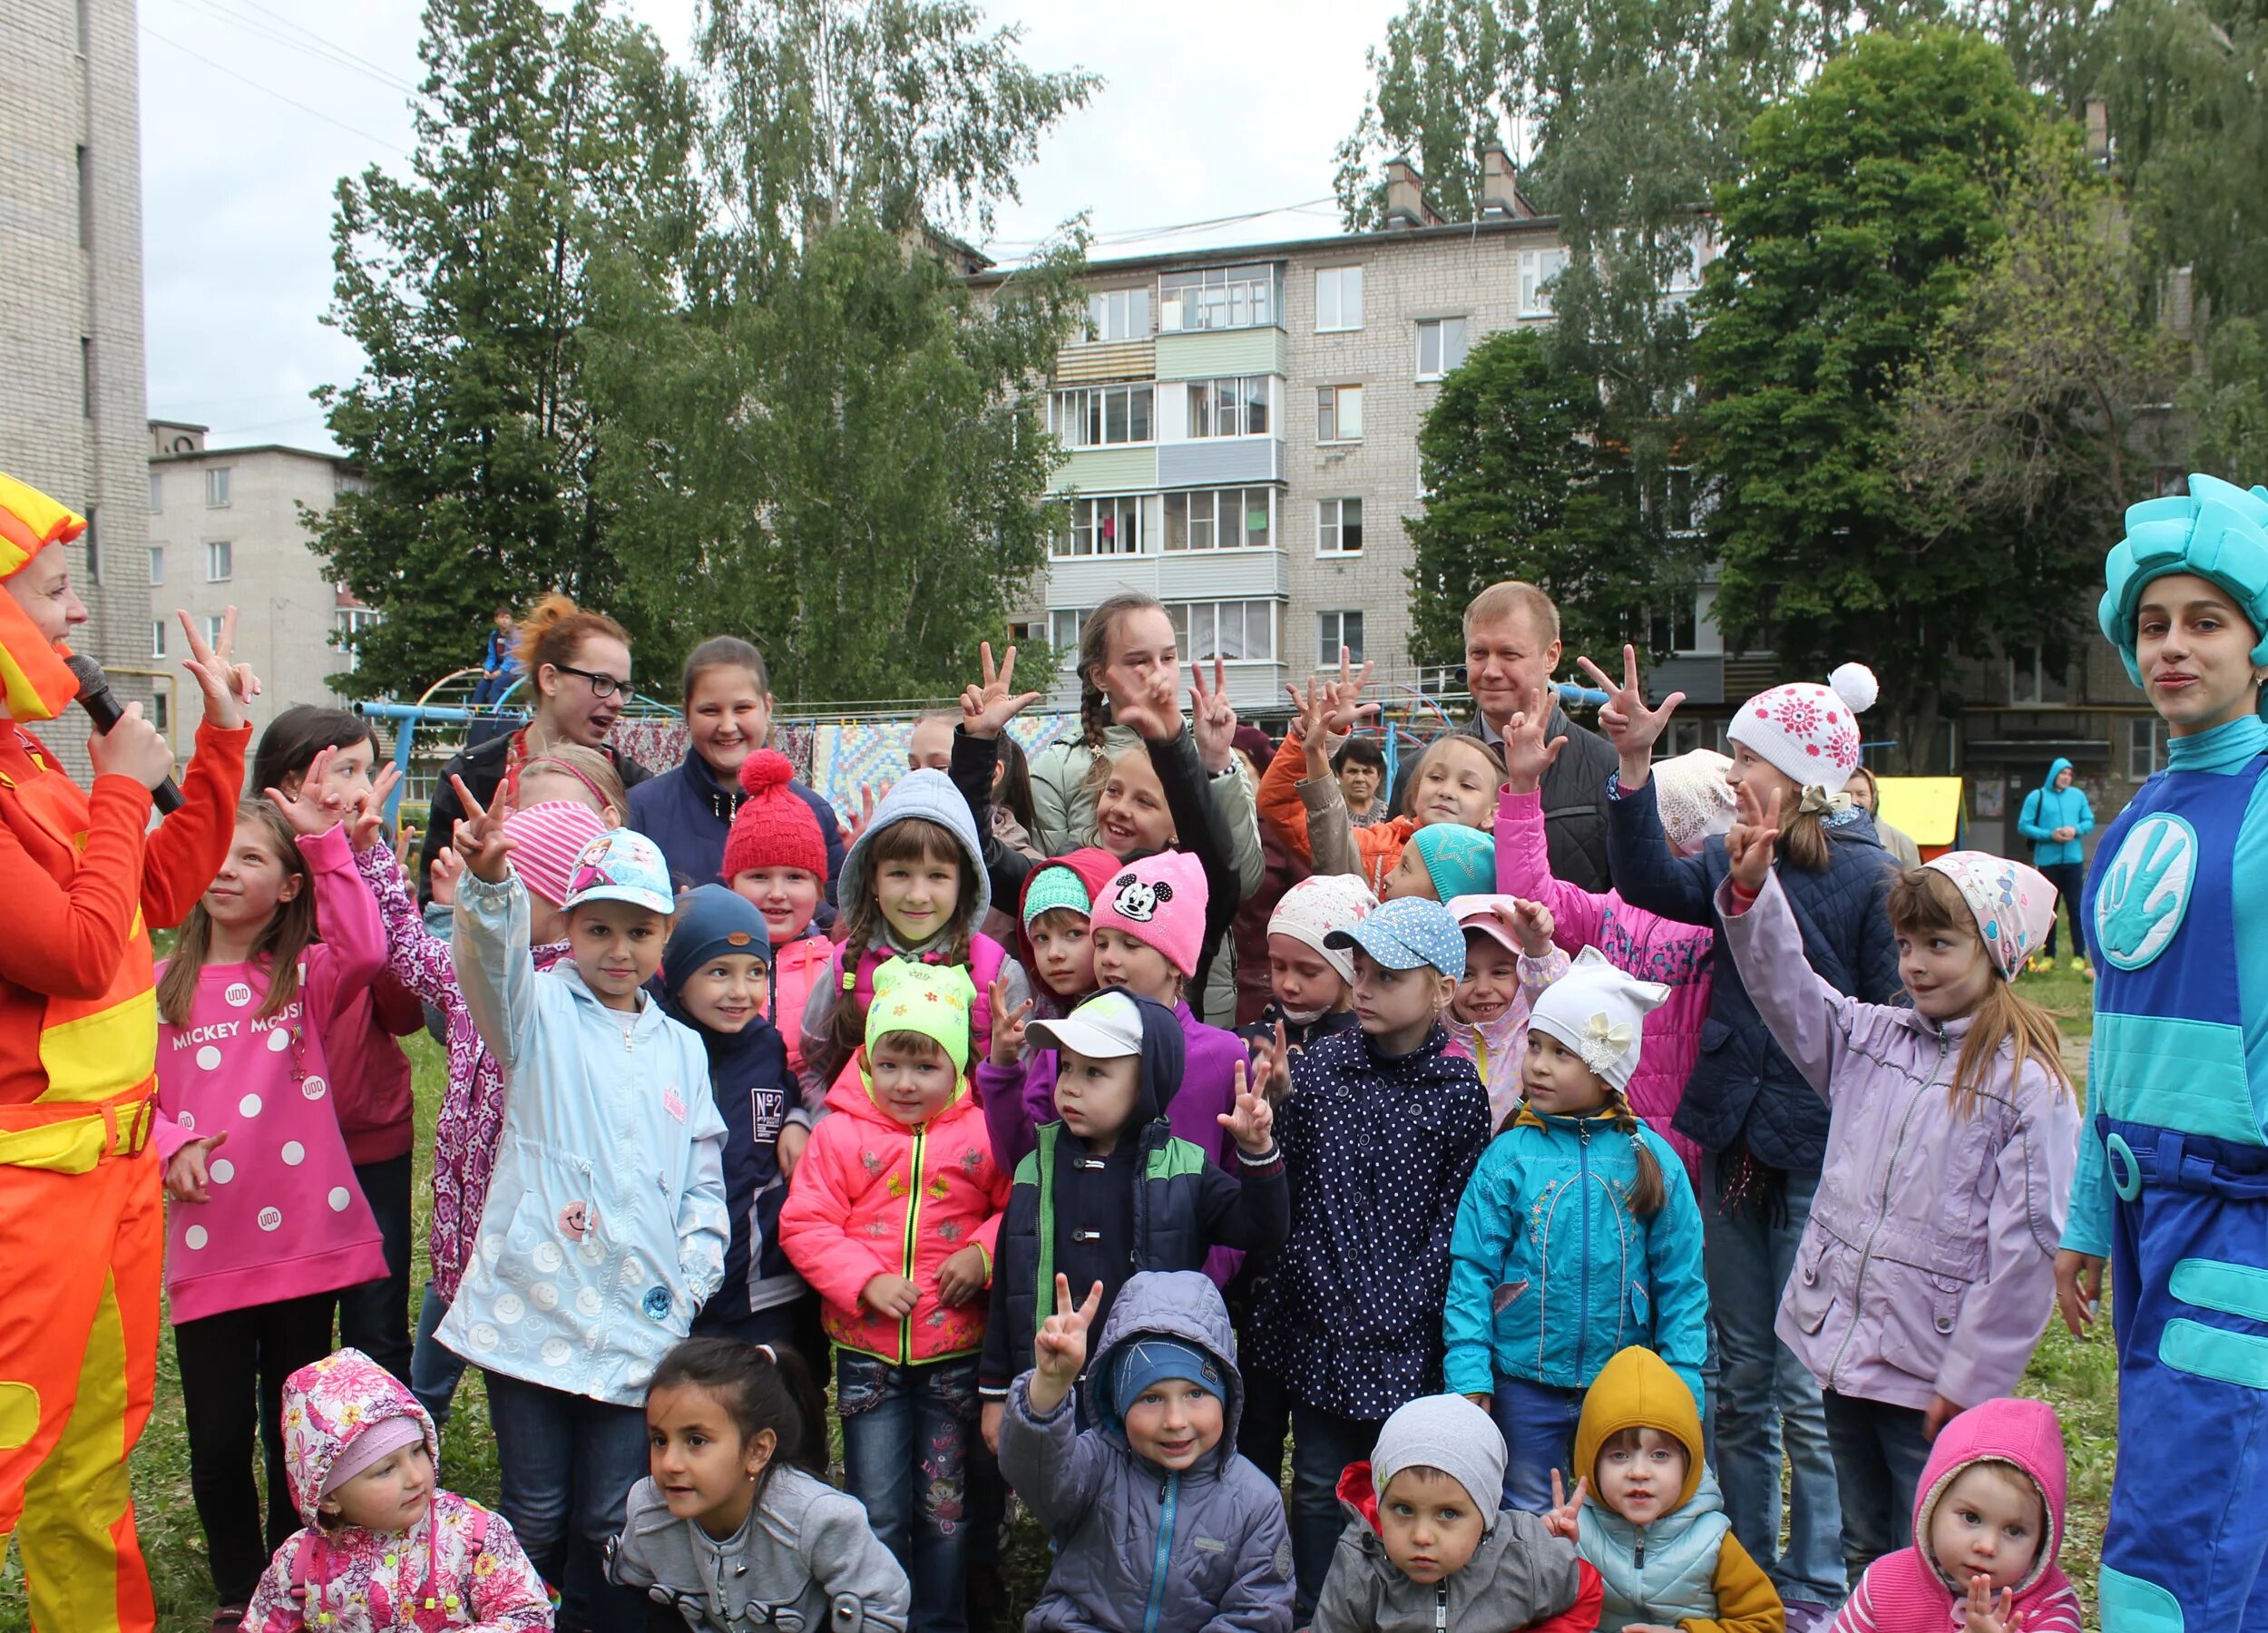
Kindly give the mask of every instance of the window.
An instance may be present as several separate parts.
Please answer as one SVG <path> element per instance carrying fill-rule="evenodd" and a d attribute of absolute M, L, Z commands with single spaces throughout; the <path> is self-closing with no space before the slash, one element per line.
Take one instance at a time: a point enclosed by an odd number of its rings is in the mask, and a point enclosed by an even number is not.
<path fill-rule="evenodd" d="M 226 541 L 212 541 L 206 543 L 207 566 L 206 580 L 210 582 L 228 582 L 232 576 L 232 543 Z"/>
<path fill-rule="evenodd" d="M 1466 321 L 1462 317 L 1419 322 L 1417 326 L 1417 379 L 1439 379 L 1461 365 L 1467 355 Z"/>
<path fill-rule="evenodd" d="M 206 470 L 206 504 L 209 508 L 221 508 L 230 506 L 231 467 L 216 467 Z"/>
<path fill-rule="evenodd" d="M 1323 499 L 1318 504 L 1318 554 L 1361 554 L 1364 545 L 1363 501 L 1357 497 Z"/>
<path fill-rule="evenodd" d="M 2019 649 L 2010 659 L 2010 701 L 2012 705 L 2058 705 L 2070 702 L 2068 676 L 2061 668 L 2047 661 L 2037 649 Z"/>
<path fill-rule="evenodd" d="M 348 494 L 364 494 L 369 492 L 369 484 L 367 479 L 362 476 L 334 470 L 334 496 Z"/>
<path fill-rule="evenodd" d="M 1669 607 L 1654 609 L 1649 615 L 1649 643 L 1651 650 L 1657 652 L 1691 653 L 1698 650 L 1698 598 L 1693 592 L 1683 592 Z"/>
<path fill-rule="evenodd" d="M 152 656 L 154 660 L 166 658 L 167 624 L 165 620 L 153 620 L 152 624 Z"/>
<path fill-rule="evenodd" d="M 2153 714 L 2129 718 L 2128 722 L 2126 776 L 2130 781 L 2143 781 L 2165 768 L 2167 759 L 2168 734 L 2165 721 Z"/>
<path fill-rule="evenodd" d="M 1317 270 L 1316 275 L 1316 328 L 1318 332 L 1359 329 L 1363 325 L 1363 269 L 1359 266 Z"/>
<path fill-rule="evenodd" d="M 1274 322 L 1273 273 L 1267 267 L 1217 268 L 1164 276 L 1159 283 L 1159 328 L 1162 333 L 1269 326 Z"/>
<path fill-rule="evenodd" d="M 217 649 L 221 640 L 224 615 L 211 613 L 205 618 L 205 638 L 208 645 Z"/>
<path fill-rule="evenodd" d="M 99 584 L 103 582 L 104 570 L 98 508 L 90 504 L 86 513 L 86 526 L 82 535 L 86 577 L 91 584 Z"/>
<path fill-rule="evenodd" d="M 1143 500 L 1139 494 L 1095 498 L 1074 498 L 1070 503 L 1070 523 L 1069 532 L 1055 535 L 1051 553 L 1060 558 L 1140 554 L 1142 551 L 1141 524 Z"/>
<path fill-rule="evenodd" d="M 350 673 L 358 667 L 358 656 L 353 644 L 362 634 L 380 622 L 384 615 L 378 610 L 360 607 L 341 607 L 334 611 L 335 643 L 346 650 L 346 670 Z"/>
<path fill-rule="evenodd" d="M 1096 341 L 1119 341 L 1147 338 L 1150 336 L 1149 291 L 1146 287 L 1097 293 L 1090 296 L 1090 338 Z"/>
<path fill-rule="evenodd" d="M 1051 609 L 1048 617 L 1048 642 L 1059 657 L 1062 671 L 1070 672 L 1076 669 L 1082 627 L 1090 609 Z"/>
<path fill-rule="evenodd" d="M 1169 603 L 1167 608 L 1183 659 L 1193 661 L 1217 657 L 1228 661 L 1273 661 L 1276 654 L 1274 621 L 1276 603 L 1269 600 Z"/>
<path fill-rule="evenodd" d="M 161 735 L 170 732 L 170 698 L 164 690 L 155 690 L 152 695 L 151 719 L 153 727 Z"/>
<path fill-rule="evenodd" d="M 1272 491 L 1263 486 L 1167 494 L 1164 500 L 1165 523 L 1164 550 L 1169 552 L 1272 548 L 1274 543 Z"/>
<path fill-rule="evenodd" d="M 1359 386 L 1322 386 L 1318 392 L 1318 420 L 1317 441 L 1326 443 L 1361 440 L 1363 434 L 1362 408 L 1363 388 Z"/>
<path fill-rule="evenodd" d="M 152 513 L 161 513 L 163 509 L 163 479 L 161 474 L 152 471 L 149 478 L 150 487 L 149 509 Z"/>
<path fill-rule="evenodd" d="M 76 148 L 76 171 L 78 190 L 79 240 L 82 249 L 93 250 L 94 237 L 94 210 L 92 159 L 89 148 L 83 143 Z"/>
<path fill-rule="evenodd" d="M 1569 257 L 1564 249 L 1522 251 L 1520 256 L 1520 312 L 1524 317 L 1549 316 L 1552 310 L 1550 297 L 1545 286 L 1567 267 Z"/>
<path fill-rule="evenodd" d="M 1325 611 L 1318 613 L 1318 666 L 1326 668 L 1335 662 L 1343 647 L 1351 661 L 1357 663 L 1364 661 L 1364 613 L 1360 611 Z"/>
<path fill-rule="evenodd" d="M 83 417 L 92 418 L 94 415 L 97 386 L 94 343 L 92 337 L 81 337 L 82 364 Z"/>
<path fill-rule="evenodd" d="M 165 547 L 161 545 L 153 545 L 149 548 L 149 579 L 152 587 L 163 586 L 165 581 Z"/>
<path fill-rule="evenodd" d="M 1152 423 L 1154 386 L 1146 384 L 1059 391 L 1051 397 L 1050 428 L 1060 442 L 1071 448 L 1149 443 L 1154 440 Z"/>
<path fill-rule="evenodd" d="M 1265 376 L 1193 381 L 1188 386 L 1188 435 L 1192 438 L 1265 435 L 1268 431 L 1269 378 Z"/>

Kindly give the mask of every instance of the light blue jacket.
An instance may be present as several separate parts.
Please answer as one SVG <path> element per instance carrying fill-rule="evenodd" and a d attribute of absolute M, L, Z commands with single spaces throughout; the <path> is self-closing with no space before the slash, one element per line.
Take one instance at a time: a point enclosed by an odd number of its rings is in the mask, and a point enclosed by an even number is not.
<path fill-rule="evenodd" d="M 1701 1370 L 1706 1353 L 1707 1296 L 1702 1270 L 1702 1221 L 1682 1159 L 1643 1123 L 1627 1135 L 1604 1112 L 1586 1117 L 1542 1116 L 1523 1108 L 1511 1127 L 1490 1143 L 1462 1195 L 1452 1240 L 1452 1267 L 1444 1319 L 1446 1389 L 1456 1393 L 1491 1393 L 1498 1374 L 1559 1389 L 1586 1389 L 1618 1351 L 1633 1345 L 1656 1350 L 1701 1401 Z M 1641 1141 L 1653 1155 L 1667 1193 L 1663 1207 L 1648 1220 L 1634 1217 L 1627 1200 L 1637 1177 L 1636 1145 Z"/>
<path fill-rule="evenodd" d="M 2097 825 L 2090 803 L 2075 780 L 2071 787 L 2058 791 L 2054 785 L 2062 772 L 2073 768 L 2068 759 L 2059 758 L 2052 761 L 2043 783 L 2027 795 L 2019 809 L 2018 826 L 2019 836 L 2033 842 L 2035 866 L 2043 867 L 2083 861 L 2085 837 Z M 2055 830 L 2065 826 L 2076 828 L 2075 837 L 2066 842 L 2052 838 Z"/>
<path fill-rule="evenodd" d="M 603 1006 L 568 961 L 539 974 L 528 957 L 529 897 L 515 875 L 494 886 L 468 875 L 460 882 L 453 953 L 460 987 L 482 1041 L 506 1072 L 504 1113 L 495 1167 L 464 1277 L 437 1335 L 443 1345 L 488 1371 L 616 1404 L 641 1406 L 649 1376 L 720 1282 L 729 1233 L 720 1156 L 727 1131 L 709 1088 L 707 1056 L 699 1039 L 644 996 L 635 1016 Z"/>

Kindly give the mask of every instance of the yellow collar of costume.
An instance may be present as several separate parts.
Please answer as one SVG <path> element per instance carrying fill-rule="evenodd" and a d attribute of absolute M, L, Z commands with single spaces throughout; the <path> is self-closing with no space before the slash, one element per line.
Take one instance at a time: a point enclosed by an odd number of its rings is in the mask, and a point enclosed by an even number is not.
<path fill-rule="evenodd" d="M 67 652 L 46 640 L 13 596 L 0 594 L 0 709 L 16 721 L 51 719 L 77 695 L 77 682 L 63 660 Z M 0 473 L 0 582 L 12 577 L 50 543 L 76 540 L 86 529 L 87 520 L 44 494 Z"/>

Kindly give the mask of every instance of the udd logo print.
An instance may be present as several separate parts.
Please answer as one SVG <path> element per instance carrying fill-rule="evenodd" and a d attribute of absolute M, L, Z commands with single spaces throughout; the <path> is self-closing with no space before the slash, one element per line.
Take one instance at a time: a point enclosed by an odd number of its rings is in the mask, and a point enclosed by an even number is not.
<path fill-rule="evenodd" d="M 2117 968 L 2133 971 L 2154 961 L 2170 943 L 2183 922 L 2195 881 L 2199 851 L 2195 829 L 2180 816 L 2162 814 L 2146 817 L 2131 829 L 2103 877 L 2095 904 L 2096 930 L 2105 957 Z"/>

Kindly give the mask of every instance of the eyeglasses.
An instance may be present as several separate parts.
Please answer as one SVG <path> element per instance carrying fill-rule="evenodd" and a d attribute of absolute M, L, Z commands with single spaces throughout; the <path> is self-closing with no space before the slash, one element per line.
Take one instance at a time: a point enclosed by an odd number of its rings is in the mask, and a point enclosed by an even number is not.
<path fill-rule="evenodd" d="M 552 668 L 557 671 L 580 677 L 586 681 L 593 697 L 602 700 L 625 689 L 629 683 L 609 674 L 592 671 L 564 664 L 552 664 Z"/>

